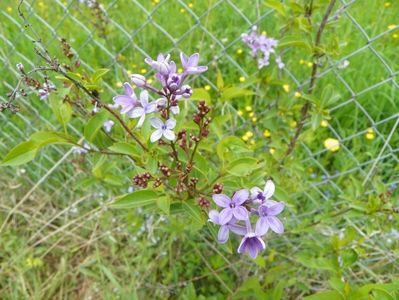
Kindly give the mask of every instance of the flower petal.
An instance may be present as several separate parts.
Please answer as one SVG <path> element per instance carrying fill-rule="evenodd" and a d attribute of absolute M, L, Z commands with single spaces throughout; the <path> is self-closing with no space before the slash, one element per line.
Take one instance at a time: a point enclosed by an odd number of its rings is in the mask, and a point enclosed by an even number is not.
<path fill-rule="evenodd" d="M 265 195 L 266 199 L 270 199 L 274 193 L 275 191 L 275 187 L 274 183 L 270 180 L 268 180 L 265 185 L 264 192 L 264 197 Z"/>
<path fill-rule="evenodd" d="M 127 82 L 126 82 L 123 84 L 125 93 L 128 96 L 132 96 L 133 94 L 133 89 L 129 83 Z"/>
<path fill-rule="evenodd" d="M 220 207 L 226 208 L 229 207 L 230 203 L 231 203 L 231 199 L 227 196 L 223 194 L 216 194 L 212 196 L 212 197 L 215 203 Z"/>
<path fill-rule="evenodd" d="M 152 133 L 150 139 L 150 140 L 153 144 L 154 142 L 159 140 L 162 136 L 163 131 L 160 129 L 158 129 Z"/>
<path fill-rule="evenodd" d="M 182 52 L 181 51 L 180 56 L 181 62 L 183 66 L 184 69 L 185 67 L 188 63 L 188 57 Z"/>
<path fill-rule="evenodd" d="M 260 217 L 257 222 L 256 225 L 255 230 L 255 234 L 258 236 L 262 236 L 266 234 L 269 228 L 269 224 L 266 218 L 267 217 Z"/>
<path fill-rule="evenodd" d="M 176 120 L 172 118 L 171 118 L 167 120 L 165 124 L 167 129 L 173 129 L 176 125 Z"/>
<path fill-rule="evenodd" d="M 175 133 L 171 130 L 167 129 L 163 131 L 163 136 L 167 139 L 171 141 L 175 140 Z"/>
<path fill-rule="evenodd" d="M 278 234 L 282 234 L 284 231 L 284 226 L 280 220 L 276 217 L 272 216 L 266 216 L 267 220 L 271 229 L 272 230 L 276 233 Z"/>
<path fill-rule="evenodd" d="M 147 90 L 143 90 L 140 94 L 140 102 L 144 108 L 145 107 L 148 105 L 148 92 Z"/>
<path fill-rule="evenodd" d="M 195 53 L 191 55 L 188 61 L 189 68 L 190 67 L 196 67 L 198 65 L 199 57 L 199 53 Z"/>
<path fill-rule="evenodd" d="M 150 103 L 145 107 L 145 113 L 148 114 L 153 112 L 156 111 L 157 107 L 157 104 L 154 102 Z"/>
<path fill-rule="evenodd" d="M 225 225 L 226 224 L 231 220 L 233 216 L 233 212 L 231 208 L 225 208 L 220 212 L 219 217 L 219 221 L 221 225 Z"/>
<path fill-rule="evenodd" d="M 250 189 L 251 199 L 256 199 L 259 193 L 263 193 L 263 191 L 258 187 L 254 187 Z"/>
<path fill-rule="evenodd" d="M 241 241 L 239 246 L 237 250 L 238 253 L 244 253 L 246 250 L 247 246 L 247 242 L 248 238 L 245 236 L 244 236 Z"/>
<path fill-rule="evenodd" d="M 171 105 L 170 110 L 174 115 L 175 113 L 175 115 L 180 113 L 180 109 L 179 106 L 172 106 Z"/>
<path fill-rule="evenodd" d="M 136 102 L 135 100 L 128 96 L 124 95 L 118 95 L 112 98 L 114 103 L 122 106 L 131 105 L 135 104 Z"/>
<path fill-rule="evenodd" d="M 236 206 L 238 207 L 233 208 L 233 213 L 234 217 L 238 220 L 247 220 L 248 218 L 248 212 L 245 207 L 241 206 Z"/>
<path fill-rule="evenodd" d="M 231 231 L 236 234 L 239 235 L 243 236 L 247 234 L 247 230 L 245 226 L 238 225 L 234 224 L 230 224 L 229 222 L 228 226 L 230 230 Z"/>
<path fill-rule="evenodd" d="M 209 222 L 210 221 L 215 224 L 219 225 L 219 212 L 216 210 L 211 210 L 211 212 L 210 210 L 208 214 L 209 218 Z"/>
<path fill-rule="evenodd" d="M 151 118 L 150 121 L 151 125 L 155 128 L 157 129 L 161 129 L 164 124 L 160 119 L 156 118 Z"/>
<path fill-rule="evenodd" d="M 267 215 L 272 216 L 278 215 L 279 214 L 284 210 L 285 204 L 282 202 L 276 202 L 278 203 L 266 207 L 266 211 Z"/>
<path fill-rule="evenodd" d="M 247 189 L 243 189 L 238 191 L 233 195 L 232 200 L 232 202 L 236 204 L 236 205 L 240 205 L 246 201 L 249 197 L 249 193 Z"/>
<path fill-rule="evenodd" d="M 140 118 L 136 126 L 136 128 L 140 128 L 143 124 L 145 119 L 145 114 L 143 114 Z"/>
<path fill-rule="evenodd" d="M 251 237 L 253 238 L 250 238 L 247 244 L 247 245 L 246 249 L 249 255 L 254 259 L 257 257 L 258 252 L 258 248 L 257 239 L 255 237 Z"/>
<path fill-rule="evenodd" d="M 133 118 L 137 118 L 143 116 L 141 115 L 145 115 L 144 110 L 142 107 L 137 107 L 133 109 L 129 114 L 130 117 Z"/>
<path fill-rule="evenodd" d="M 218 242 L 222 244 L 226 243 L 229 237 L 229 230 L 228 226 L 224 225 L 222 225 L 219 230 L 218 235 Z"/>

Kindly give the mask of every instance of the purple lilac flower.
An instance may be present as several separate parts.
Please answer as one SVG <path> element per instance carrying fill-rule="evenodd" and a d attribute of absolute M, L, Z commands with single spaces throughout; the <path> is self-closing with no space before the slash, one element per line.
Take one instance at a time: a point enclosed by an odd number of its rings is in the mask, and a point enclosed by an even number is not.
<path fill-rule="evenodd" d="M 187 57 L 182 51 L 180 55 L 182 65 L 186 74 L 190 75 L 199 74 L 203 73 L 203 72 L 207 71 L 208 67 L 206 66 L 198 66 L 199 58 L 199 54 L 197 53 L 194 54 L 189 57 Z"/>
<path fill-rule="evenodd" d="M 130 113 L 129 111 L 129 116 L 132 118 L 140 118 L 138 122 L 136 127 L 141 127 L 145 119 L 146 114 L 152 113 L 152 112 L 156 111 L 157 107 L 157 103 L 155 102 L 149 102 L 148 100 L 149 96 L 147 91 L 143 90 L 140 94 L 140 101 L 141 107 L 138 107 L 134 108 Z"/>
<path fill-rule="evenodd" d="M 78 155 L 86 154 L 91 148 L 89 144 L 85 142 L 82 147 L 76 146 L 72 147 L 72 152 L 75 154 L 80 154 Z"/>
<path fill-rule="evenodd" d="M 138 105 L 138 101 L 133 89 L 130 84 L 126 82 L 124 85 L 125 95 L 118 95 L 114 97 L 113 98 L 113 102 L 117 105 L 121 106 L 122 108 L 120 112 L 121 114 L 125 114 L 131 111 Z"/>
<path fill-rule="evenodd" d="M 242 39 L 252 51 L 251 52 L 252 57 L 258 57 L 257 62 L 258 60 L 258 68 L 260 69 L 270 64 L 270 58 L 271 54 L 275 54 L 275 49 L 279 43 L 276 39 L 268 37 L 266 34 L 257 34 L 257 27 L 254 25 L 249 33 L 245 33 L 241 35 Z M 276 56 L 276 63 L 281 70 L 285 66 L 282 61 L 280 56 Z"/>
<path fill-rule="evenodd" d="M 261 204 L 270 199 L 273 195 L 275 191 L 275 187 L 274 183 L 270 180 L 268 180 L 265 185 L 264 189 L 262 190 L 258 187 L 251 188 L 250 193 L 251 191 L 251 199 L 252 199 L 254 203 Z"/>
<path fill-rule="evenodd" d="M 259 218 L 256 225 L 260 230 L 267 232 L 269 228 L 273 231 L 278 234 L 282 234 L 284 231 L 284 226 L 280 220 L 276 216 L 283 211 L 285 206 L 284 203 L 271 200 L 267 200 L 264 204 L 260 205 L 258 209 Z"/>
<path fill-rule="evenodd" d="M 238 191 L 234 194 L 232 199 L 223 194 L 217 194 L 213 195 L 213 199 L 218 206 L 224 208 L 219 212 L 213 209 L 209 213 L 209 221 L 220 226 L 218 234 L 218 243 L 224 243 L 229 239 L 230 231 L 239 236 L 244 236 L 238 248 L 238 253 L 248 252 L 252 258 L 256 258 L 259 252 L 263 251 L 266 247 L 262 237 L 268 232 L 269 228 L 280 235 L 284 232 L 284 226 L 277 216 L 284 210 L 285 204 L 282 202 L 277 202 L 271 199 L 275 190 L 275 184 L 268 179 L 263 190 L 257 187 L 252 188 L 250 191 L 244 189 Z M 255 230 L 253 230 L 251 222 L 255 222 Z"/>
<path fill-rule="evenodd" d="M 158 140 L 163 136 L 167 139 L 172 141 L 175 139 L 175 135 L 173 131 L 172 130 L 176 125 L 176 120 L 174 119 L 168 119 L 165 123 L 160 120 L 161 119 L 155 118 L 151 118 L 150 120 L 151 124 L 155 129 L 156 127 L 156 131 L 153 132 L 150 138 L 151 142 L 153 143 Z"/>
<path fill-rule="evenodd" d="M 229 232 L 231 231 L 238 235 L 245 235 L 246 233 L 246 228 L 243 226 L 237 225 L 237 220 L 233 217 L 229 222 L 225 224 L 221 224 L 220 221 L 220 216 L 219 212 L 215 210 L 210 210 L 208 216 L 209 214 L 209 221 L 217 225 L 221 225 L 221 226 L 218 233 L 218 242 L 222 244 L 226 243 L 229 237 Z"/>
<path fill-rule="evenodd" d="M 258 228 L 258 224 L 257 224 L 254 232 L 252 229 L 252 227 L 249 221 L 246 222 L 247 227 L 247 231 L 240 244 L 238 248 L 237 252 L 242 254 L 243 253 L 248 252 L 249 255 L 254 259 L 257 257 L 258 253 L 264 250 L 265 250 L 266 246 L 264 241 L 262 240 L 261 236 L 263 236 L 266 232 L 262 229 L 264 228 Z"/>
<path fill-rule="evenodd" d="M 139 119 L 137 127 L 141 127 L 145 119 L 146 114 L 163 111 L 161 115 L 166 121 L 165 123 L 159 119 L 155 118 L 151 119 L 151 124 L 157 129 L 151 136 L 151 142 L 159 140 L 162 136 L 170 140 L 175 140 L 175 135 L 172 130 L 176 124 L 175 120 L 169 118 L 171 113 L 176 114 L 180 113 L 179 100 L 186 98 L 190 98 L 193 92 L 192 88 L 184 83 L 189 75 L 195 75 L 204 72 L 208 69 L 206 66 L 199 66 L 199 54 L 195 53 L 189 57 L 182 52 L 180 56 L 184 71 L 179 74 L 175 62 L 170 60 L 170 55 L 159 54 L 156 60 L 147 57 L 144 61 L 156 71 L 155 77 L 159 82 L 162 87 L 158 88 L 150 84 L 142 74 L 135 74 L 131 75 L 132 82 L 139 88 L 145 91 L 140 94 L 140 102 L 136 97 L 131 86 L 126 82 L 124 86 L 125 90 L 125 95 L 118 95 L 113 98 L 115 105 L 121 106 L 121 114 L 126 114 L 130 117 Z M 157 94 L 162 97 L 151 103 L 148 100 L 149 96 L 147 90 Z"/>
<path fill-rule="evenodd" d="M 249 198 L 249 194 L 248 190 L 242 189 L 244 190 L 237 191 L 233 196 L 231 200 L 227 195 L 221 194 L 217 194 L 213 195 L 213 199 L 216 204 L 224 209 L 220 213 L 219 220 L 222 225 L 226 224 L 234 217 L 238 220 L 244 220 L 248 219 L 248 212 L 246 208 L 242 204 Z"/>
<path fill-rule="evenodd" d="M 110 131 L 111 133 L 112 128 L 114 125 L 114 121 L 110 120 L 108 120 L 104 122 L 103 126 L 105 131 L 109 133 Z"/>

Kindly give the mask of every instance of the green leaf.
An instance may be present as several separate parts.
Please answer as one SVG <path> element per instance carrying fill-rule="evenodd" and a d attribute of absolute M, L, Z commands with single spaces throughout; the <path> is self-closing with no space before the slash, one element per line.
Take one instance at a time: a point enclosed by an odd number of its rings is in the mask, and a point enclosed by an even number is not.
<path fill-rule="evenodd" d="M 4 158 L 0 166 L 15 166 L 19 165 L 24 164 L 34 159 L 38 151 L 43 147 L 47 145 L 54 144 L 74 144 L 74 138 L 66 134 L 56 132 L 52 132 L 40 131 L 42 132 L 37 132 L 31 135 L 30 139 L 28 141 L 21 143 L 13 148 Z"/>
<path fill-rule="evenodd" d="M 38 150 L 38 144 L 33 141 L 27 141 L 21 143 L 10 150 L 10 151 L 4 158 L 0 165 L 1 166 L 15 166 L 23 164 L 33 160 Z"/>
<path fill-rule="evenodd" d="M 266 0 L 264 3 L 266 6 L 271 8 L 275 10 L 280 14 L 283 16 L 287 15 L 286 14 L 285 8 L 283 4 L 279 1 L 275 0 Z"/>
<path fill-rule="evenodd" d="M 187 202 L 183 202 L 182 207 L 185 212 L 197 223 L 202 225 L 204 224 L 204 220 L 202 216 L 202 214 L 200 208 L 196 205 L 192 203 Z"/>
<path fill-rule="evenodd" d="M 221 97 L 222 100 L 230 100 L 234 98 L 251 95 L 255 94 L 253 91 L 239 87 L 235 86 L 231 86 L 233 87 L 230 87 L 223 89 Z"/>
<path fill-rule="evenodd" d="M 108 148 L 109 150 L 113 152 L 120 153 L 136 157 L 141 157 L 142 155 L 142 151 L 140 147 L 136 144 L 129 143 L 123 142 L 117 142 Z"/>
<path fill-rule="evenodd" d="M 272 300 L 281 300 L 283 296 L 283 293 L 286 282 L 282 280 L 283 281 L 279 281 L 279 282 L 275 288 L 273 289 Z"/>
<path fill-rule="evenodd" d="M 102 78 L 105 74 L 109 72 L 110 70 L 105 68 L 101 68 L 101 69 L 96 70 L 93 75 L 92 74 L 91 80 L 93 83 L 97 83 L 98 80 Z"/>
<path fill-rule="evenodd" d="M 323 291 L 304 298 L 302 299 L 307 300 L 342 300 L 344 299 L 339 292 L 335 291 Z"/>
<path fill-rule="evenodd" d="M 84 135 L 86 139 L 90 142 L 92 142 L 95 138 L 98 133 L 101 129 L 108 116 L 106 112 L 104 111 L 99 113 L 98 113 L 91 118 L 86 125 L 84 129 Z"/>
<path fill-rule="evenodd" d="M 238 153 L 251 152 L 248 148 L 246 144 L 239 138 L 235 136 L 229 136 L 222 139 L 217 146 L 216 150 L 217 154 L 221 160 L 225 160 L 226 159 L 226 155 L 230 152 Z"/>
<path fill-rule="evenodd" d="M 357 260 L 358 259 L 358 255 L 356 251 L 353 249 L 348 249 L 342 253 L 342 257 L 344 266 L 350 266 L 354 264 Z"/>
<path fill-rule="evenodd" d="M 169 215 L 170 209 L 170 204 L 171 202 L 169 197 L 165 196 L 163 197 L 159 197 L 156 201 L 157 206 L 166 214 Z"/>
<path fill-rule="evenodd" d="M 67 131 L 67 125 L 71 118 L 72 113 L 72 109 L 71 105 L 67 102 L 62 101 L 61 95 L 53 93 L 49 95 L 49 103 L 52 110 L 55 116 L 58 121 L 63 127 L 65 132 Z"/>
<path fill-rule="evenodd" d="M 283 48 L 294 47 L 304 48 L 306 50 L 310 53 L 312 53 L 312 47 L 307 41 L 303 40 L 298 40 L 298 37 L 296 36 L 286 36 L 279 41 L 278 48 L 283 49 Z"/>
<path fill-rule="evenodd" d="M 256 159 L 251 157 L 243 157 L 245 158 L 240 158 L 230 163 L 227 168 L 228 173 L 229 173 L 236 176 L 243 176 L 247 175 L 252 172 L 252 171 L 258 167 Z"/>
<path fill-rule="evenodd" d="M 111 208 L 120 209 L 124 209 L 135 208 L 150 205 L 154 203 L 160 197 L 155 191 L 147 190 L 139 190 L 116 198 L 111 205 Z"/>
<path fill-rule="evenodd" d="M 209 93 L 203 88 L 196 88 L 198 89 L 193 89 L 193 93 L 191 97 L 189 98 L 192 100 L 204 100 L 207 104 L 211 103 L 211 98 Z"/>
<path fill-rule="evenodd" d="M 70 135 L 58 132 L 48 131 L 41 131 L 34 133 L 30 136 L 30 140 L 34 142 L 38 145 L 39 148 L 52 144 L 76 144 L 76 139 L 71 136 Z"/>

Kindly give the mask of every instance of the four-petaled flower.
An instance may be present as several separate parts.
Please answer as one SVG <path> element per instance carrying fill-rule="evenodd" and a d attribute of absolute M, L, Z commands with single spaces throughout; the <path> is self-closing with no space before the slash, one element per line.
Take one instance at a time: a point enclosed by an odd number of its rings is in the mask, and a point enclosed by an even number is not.
<path fill-rule="evenodd" d="M 234 216 L 237 220 L 248 220 L 248 212 L 246 208 L 242 204 L 249 198 L 249 194 L 248 190 L 244 189 L 237 192 L 233 195 L 232 200 L 227 196 L 223 194 L 217 194 L 213 195 L 213 199 L 218 206 L 224 208 L 220 213 L 219 218 L 220 224 L 224 225 L 228 223 Z"/>
<path fill-rule="evenodd" d="M 198 66 L 199 58 L 199 54 L 197 53 L 194 54 L 189 57 L 187 57 L 182 51 L 180 55 L 182 65 L 186 74 L 192 75 L 196 74 L 200 74 L 206 71 L 207 71 L 208 67 L 206 66 Z"/>
<path fill-rule="evenodd" d="M 281 202 L 277 202 L 272 200 L 267 200 L 265 203 L 259 206 L 258 211 L 260 217 L 257 222 L 256 226 L 262 232 L 266 233 L 270 227 L 271 230 L 278 234 L 282 234 L 284 231 L 284 226 L 280 220 L 276 216 L 284 210 L 285 204 Z"/>
<path fill-rule="evenodd" d="M 161 119 L 155 118 L 151 118 L 150 121 L 152 126 L 157 129 L 157 130 L 152 133 L 150 139 L 152 143 L 159 140 L 163 135 L 166 139 L 173 141 L 174 139 L 175 141 L 175 134 L 172 130 L 176 125 L 176 120 L 171 118 L 172 119 L 168 119 L 165 123 L 160 120 Z"/>
<path fill-rule="evenodd" d="M 251 194 L 251 199 L 256 203 L 261 204 L 265 202 L 267 200 L 271 198 L 274 193 L 275 189 L 275 187 L 274 183 L 270 180 L 269 179 L 266 183 L 264 188 L 263 191 L 258 187 L 255 187 L 250 190 Z"/>
<path fill-rule="evenodd" d="M 121 106 L 122 108 L 120 112 L 121 114 L 125 114 L 131 111 L 137 106 L 138 102 L 137 98 L 132 88 L 129 83 L 125 82 L 124 85 L 125 95 L 118 95 L 114 97 L 113 98 L 113 102 L 117 105 Z"/>
<path fill-rule="evenodd" d="M 169 61 L 170 55 L 164 56 L 161 52 L 158 56 L 156 61 L 151 59 L 152 58 L 146 58 L 145 61 L 146 63 L 163 75 L 168 75 L 170 71 L 170 66 Z M 171 64 L 174 65 L 173 61 Z"/>
<path fill-rule="evenodd" d="M 248 220 L 247 225 L 247 232 L 243 238 L 238 248 L 237 252 L 242 254 L 243 253 L 248 252 L 248 253 L 254 260 L 257 256 L 259 252 L 263 251 L 266 247 L 265 243 L 262 239 L 261 236 L 265 234 L 262 230 L 261 228 L 258 228 L 258 224 L 256 225 L 255 232 L 253 231 L 249 222 Z"/>
<path fill-rule="evenodd" d="M 149 96 L 147 91 L 143 90 L 140 94 L 140 101 L 141 107 L 138 107 L 134 108 L 130 113 L 129 111 L 129 116 L 132 118 L 140 118 L 138 122 L 136 127 L 141 127 L 145 119 L 146 114 L 152 113 L 152 112 L 156 111 L 157 105 L 156 101 L 151 103 L 148 101 Z"/>
<path fill-rule="evenodd" d="M 238 235 L 245 235 L 246 233 L 246 229 L 244 226 L 236 225 L 237 221 L 234 217 L 226 224 L 221 224 L 220 221 L 220 216 L 219 212 L 215 210 L 210 210 L 208 216 L 209 214 L 209 221 L 217 225 L 222 225 L 219 229 L 218 236 L 218 242 L 222 244 L 226 243 L 229 237 L 229 232 L 231 231 Z"/>

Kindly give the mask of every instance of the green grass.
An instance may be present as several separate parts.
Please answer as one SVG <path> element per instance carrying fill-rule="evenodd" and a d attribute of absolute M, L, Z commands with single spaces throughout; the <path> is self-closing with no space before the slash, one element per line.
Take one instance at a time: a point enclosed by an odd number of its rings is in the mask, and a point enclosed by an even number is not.
<path fill-rule="evenodd" d="M 127 176 L 124 189 L 97 185 L 88 179 L 91 161 L 74 156 L 61 164 L 47 178 L 46 173 L 65 155 L 66 147 L 50 147 L 27 166 L 16 168 L 2 168 L 0 172 L 0 225 L 16 204 L 25 199 L 4 227 L 0 237 L 0 294 L 2 299 L 147 299 L 263 299 L 267 295 L 277 295 L 283 281 L 283 299 L 298 299 L 321 290 L 340 289 L 339 277 L 343 277 L 352 289 L 371 283 L 390 283 L 398 280 L 398 239 L 391 230 L 398 227 L 398 215 L 371 214 L 367 215 L 354 211 L 335 216 L 348 204 L 371 203 L 392 184 L 399 181 L 398 166 L 399 136 L 396 129 L 399 110 L 397 74 L 399 67 L 397 56 L 398 30 L 385 33 L 389 25 L 398 23 L 399 4 L 394 1 L 386 8 L 383 1 L 359 0 L 350 5 L 347 11 L 364 32 L 344 13 L 323 36 L 323 43 L 332 50 L 322 61 L 314 95 L 318 99 L 329 84 L 341 98 L 329 107 L 329 126 L 306 131 L 300 140 L 289 169 L 279 181 L 288 206 L 284 219 L 288 233 L 281 237 L 269 235 L 267 251 L 255 261 L 235 254 L 236 240 L 223 247 L 217 244 L 209 228 L 198 230 L 176 217 L 161 218 L 157 212 L 136 210 L 122 212 L 105 209 L 105 204 L 114 196 L 126 191 L 133 171 L 129 167 L 118 164 L 122 174 Z M 213 104 L 223 108 L 228 120 L 225 128 L 240 137 L 248 131 L 254 132 L 255 149 L 265 154 L 273 147 L 276 154 L 268 154 L 268 165 L 273 171 L 275 161 L 283 156 L 288 140 L 296 130 L 288 125 L 300 118 L 298 109 L 302 103 L 293 93 L 310 78 L 312 54 L 299 47 L 286 48 L 283 59 L 289 72 L 277 72 L 273 65 L 260 73 L 239 36 L 270 11 L 261 1 L 192 1 L 194 7 L 183 6 L 177 1 L 161 1 L 160 5 L 147 1 L 101 1 L 106 13 L 107 24 L 96 24 L 99 15 L 77 1 L 28 1 L 24 8 L 29 21 L 48 46 L 49 52 L 61 54 L 58 38 L 65 37 L 79 56 L 84 70 L 110 67 L 102 97 L 110 102 L 130 73 L 151 73 L 143 61 L 145 52 L 153 57 L 159 52 L 169 52 L 176 58 L 180 50 L 201 52 L 201 62 L 209 63 L 209 71 L 193 83 L 195 87 L 210 85 Z M 6 95 L 17 82 L 16 63 L 21 62 L 29 69 L 40 62 L 34 53 L 29 37 L 24 33 L 14 0 L 3 0 L 0 4 L 0 48 L 1 72 L 0 99 L 5 102 Z M 20 114 L 1 113 L 0 156 L 38 130 L 49 128 L 61 129 L 48 106 L 32 93 L 26 98 L 19 97 Z M 219 69 L 226 84 L 239 85 L 255 90 L 256 96 L 240 97 L 226 103 L 217 103 L 216 78 Z M 274 12 L 258 21 L 258 27 L 279 40 L 283 34 L 281 19 Z M 335 262 L 327 260 L 338 252 L 336 243 L 345 243 L 341 256 L 349 257 L 353 248 L 359 255 L 355 264 L 342 267 L 339 274 L 332 271 Z M 333 153 L 325 150 L 322 142 L 329 137 L 342 139 L 341 150 Z M 372 179 L 362 186 L 377 156 L 381 159 L 372 171 Z M 336 68 L 336 62 L 344 58 L 351 64 L 344 70 Z M 80 132 L 86 119 L 76 119 L 70 124 Z M 398 207 L 398 191 L 385 200 Z M 369 127 L 374 127 L 375 139 L 367 140 L 365 135 Z M 251 106 L 258 121 L 252 122 L 245 106 Z M 233 3 L 251 23 L 245 20 L 229 3 Z M 367 47 L 365 34 L 372 39 L 381 35 Z M 271 138 L 263 138 L 265 128 L 271 131 Z M 284 83 L 290 86 L 289 94 L 283 91 Z M 389 146 L 381 150 L 390 135 Z M 374 292 L 373 299 L 384 299 Z M 45 176 L 44 182 L 30 191 Z M 315 18 L 317 23 L 321 18 L 320 11 Z M 237 117 L 237 111 L 243 111 L 243 117 Z M 240 84 L 241 75 L 247 80 Z M 301 173 L 301 181 L 294 180 Z"/>

